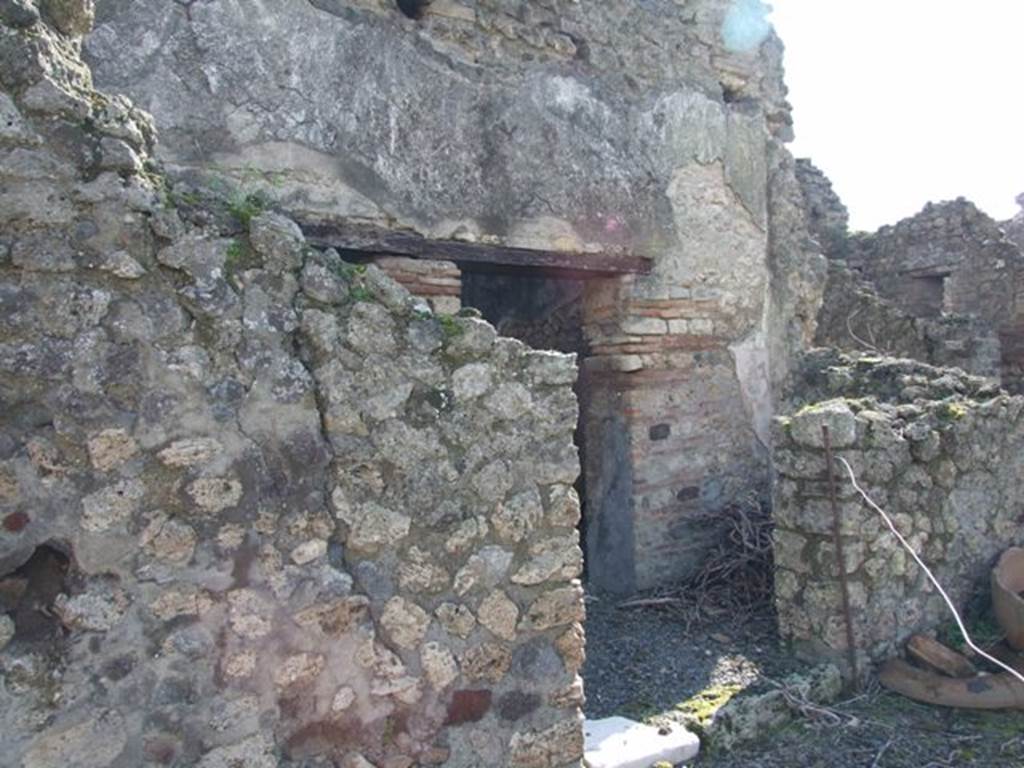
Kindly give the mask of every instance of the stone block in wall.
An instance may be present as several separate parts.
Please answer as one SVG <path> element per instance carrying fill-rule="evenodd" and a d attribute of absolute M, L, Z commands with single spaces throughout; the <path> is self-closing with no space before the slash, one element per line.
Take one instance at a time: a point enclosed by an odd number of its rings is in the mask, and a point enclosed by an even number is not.
<path fill-rule="evenodd" d="M 857 435 L 855 417 L 845 400 L 834 400 L 803 408 L 789 420 L 789 431 L 794 442 L 799 446 L 805 448 L 819 448 L 824 450 L 827 430 L 828 438 L 834 448 L 849 448 L 855 443 Z"/>

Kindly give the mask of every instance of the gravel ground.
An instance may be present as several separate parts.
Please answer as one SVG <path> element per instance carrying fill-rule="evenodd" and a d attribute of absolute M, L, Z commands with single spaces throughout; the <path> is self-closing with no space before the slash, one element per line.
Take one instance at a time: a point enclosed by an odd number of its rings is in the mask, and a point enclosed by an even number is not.
<path fill-rule="evenodd" d="M 749 685 L 765 677 L 777 679 L 806 667 L 780 649 L 774 622 L 769 611 L 738 617 L 725 614 L 687 629 L 686 614 L 667 610 L 617 608 L 617 597 L 588 596 L 587 614 L 586 715 L 594 719 L 616 714 L 639 719 L 659 719 L 670 717 L 675 705 L 710 687 L 732 684 Z M 800 720 L 755 742 L 724 755 L 704 752 L 692 768 L 1024 768 L 1024 712 L 975 712 L 923 706 L 870 684 L 865 693 L 833 706 L 840 724 L 822 724 Z"/>
<path fill-rule="evenodd" d="M 685 616 L 672 610 L 622 609 L 616 607 L 622 598 L 596 595 L 588 596 L 586 630 L 587 634 L 586 661 L 583 673 L 587 698 L 585 712 L 589 718 L 602 718 L 616 714 L 643 719 L 671 710 L 677 704 L 710 687 L 729 684 L 749 685 L 763 675 L 774 677 L 801 670 L 801 665 L 779 650 L 773 617 L 767 611 L 737 620 L 725 616 L 712 624 L 705 622 L 687 632 Z"/>
<path fill-rule="evenodd" d="M 841 726 L 824 726 L 798 722 L 728 755 L 702 755 L 693 768 L 1017 768 L 1024 765 L 1024 715 L 1020 712 L 977 712 L 925 706 L 888 692 L 877 691 L 864 698 L 834 707 L 846 719 Z"/>

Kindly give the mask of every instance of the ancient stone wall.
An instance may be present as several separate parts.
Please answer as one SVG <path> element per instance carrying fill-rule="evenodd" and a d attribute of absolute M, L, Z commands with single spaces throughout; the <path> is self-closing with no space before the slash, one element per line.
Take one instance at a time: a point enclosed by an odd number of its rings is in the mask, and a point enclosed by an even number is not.
<path fill-rule="evenodd" d="M 970 316 L 948 314 L 932 318 L 914 317 L 894 301 L 882 298 L 873 286 L 847 267 L 842 259 L 832 259 L 829 263 L 828 281 L 818 318 L 815 345 L 870 355 L 907 357 L 941 367 L 956 367 L 974 375 L 998 378 L 1002 377 L 1002 348 L 999 336 L 982 321 Z"/>
<path fill-rule="evenodd" d="M 889 298 L 904 300 L 916 294 L 915 282 L 942 279 L 939 309 L 953 313 L 974 314 L 994 328 L 1017 320 L 1017 285 L 1024 261 L 1019 249 L 1009 242 L 998 224 L 968 201 L 960 199 L 952 202 L 927 205 L 920 214 L 890 227 L 884 227 L 874 234 L 852 238 L 846 259 L 849 266 L 858 270 L 875 284 L 880 294 Z"/>
<path fill-rule="evenodd" d="M 808 223 L 830 259 L 828 283 L 818 316 L 815 343 L 847 350 L 911 357 L 937 366 L 955 366 L 974 374 L 998 377 L 1009 391 L 1020 391 L 1024 377 L 1024 330 L 1020 298 L 1024 276 L 1024 255 L 1013 239 L 1015 219 L 1000 225 L 964 199 L 926 206 L 920 214 L 870 234 L 847 235 L 847 212 L 824 174 L 807 160 L 799 160 L 796 167 Z"/>
<path fill-rule="evenodd" d="M 812 234 L 827 253 L 834 258 L 841 254 L 848 234 L 849 216 L 848 210 L 834 190 L 828 177 L 807 158 L 798 158 L 796 162 L 796 175 L 799 182 L 808 216 L 808 225 Z"/>
<path fill-rule="evenodd" d="M 582 319 L 593 358 L 585 363 L 589 402 L 584 414 L 586 441 L 611 453 L 586 449 L 598 467 L 615 468 L 620 481 L 587 480 L 591 572 L 598 584 L 623 591 L 683 577 L 700 557 L 699 536 L 687 519 L 730 503 L 740 493 L 766 489 L 768 427 L 774 386 L 782 382 L 795 349 L 810 340 L 824 273 L 808 246 L 792 161 L 782 144 L 791 137 L 778 40 L 772 35 L 761 0 L 573 2 L 569 0 L 435 0 L 418 20 L 409 18 L 390 0 L 308 0 L 167 3 L 163 0 L 100 0 L 86 52 L 103 86 L 128 92 L 154 115 L 164 140 L 158 153 L 184 196 L 220 184 L 261 192 L 302 221 L 355 219 L 414 230 L 427 236 L 577 252 L 632 252 L 654 259 L 652 274 L 587 286 Z M 610 535 L 620 524 L 643 531 L 640 539 Z"/>
<path fill-rule="evenodd" d="M 993 558 L 1007 547 L 1024 543 L 1020 522 L 1024 501 L 1020 480 L 1024 459 L 1024 399 L 1003 394 L 987 380 L 906 360 L 880 359 L 855 361 L 830 351 L 811 355 L 796 386 L 809 403 L 792 416 L 776 419 L 774 512 L 775 522 L 776 602 L 782 634 L 807 655 L 845 661 L 847 647 L 821 428 L 828 425 L 835 455 L 849 461 L 860 485 L 888 514 L 961 608 L 977 587 L 985 588 Z M 857 652 L 865 661 L 889 658 L 912 633 L 934 631 L 951 620 L 940 598 L 874 511 L 863 502 L 836 461 L 838 500 Z"/>
<path fill-rule="evenodd" d="M 31 2 L 0 3 L 0 678 L 0 721 L 5 763 L 29 768 L 194 765 L 204 768 L 339 765 L 345 768 L 502 765 L 535 768 L 577 765 L 583 748 L 580 721 L 583 605 L 577 532 L 574 366 L 571 356 L 531 351 L 477 319 L 437 315 L 376 268 L 347 265 L 333 252 L 309 248 L 295 224 L 277 213 L 239 210 L 229 223 L 201 227 L 169 205 L 158 169 L 150 163 L 153 123 L 127 100 L 93 91 L 74 36 L 88 30 L 91 2 L 43 2 L 43 20 Z"/>
<path fill-rule="evenodd" d="M 891 227 L 884 227 L 874 234 L 850 238 L 845 256 L 848 264 L 870 280 L 882 296 L 898 302 L 910 314 L 921 317 L 936 316 L 942 312 L 974 316 L 987 328 L 999 335 L 1002 348 L 1002 376 L 1004 385 L 1013 391 L 1020 390 L 1024 363 L 1024 255 L 998 224 L 968 201 L 961 199 L 947 203 L 930 204 L 918 215 Z"/>

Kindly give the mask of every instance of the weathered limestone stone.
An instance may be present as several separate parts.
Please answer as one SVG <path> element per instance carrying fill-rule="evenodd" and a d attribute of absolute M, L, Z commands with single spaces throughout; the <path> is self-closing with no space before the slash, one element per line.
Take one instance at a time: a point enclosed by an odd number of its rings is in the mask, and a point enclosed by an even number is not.
<path fill-rule="evenodd" d="M 356 695 L 353 689 L 348 686 L 342 686 L 335 694 L 332 700 L 331 707 L 331 711 L 335 713 L 340 713 L 350 708 L 356 699 Z"/>
<path fill-rule="evenodd" d="M 583 705 L 585 699 L 584 694 L 584 683 L 582 678 L 577 674 L 573 681 L 567 687 L 552 692 L 548 698 L 548 704 L 553 707 L 560 709 L 565 709 L 579 707 Z"/>
<path fill-rule="evenodd" d="M 574 488 L 561 485 L 555 485 L 548 488 L 546 494 L 547 501 L 546 505 L 548 522 L 552 525 L 558 527 L 575 528 L 580 521 L 581 513 L 579 496 Z"/>
<path fill-rule="evenodd" d="M 319 603 L 304 609 L 294 614 L 293 618 L 298 625 L 307 628 L 317 627 L 323 632 L 329 635 L 340 635 L 347 632 L 355 625 L 362 622 L 366 615 L 370 602 L 364 595 L 353 595 L 324 603 Z"/>
<path fill-rule="evenodd" d="M 495 590 L 487 595 L 481 603 L 477 611 L 477 618 L 480 623 L 499 638 L 510 641 L 516 638 L 516 627 L 519 616 L 519 610 L 516 604 L 501 590 Z"/>
<path fill-rule="evenodd" d="M 235 633 L 244 638 L 254 639 L 268 635 L 273 629 L 271 605 L 258 593 L 250 589 L 239 589 L 228 593 L 229 617 L 229 622 Z"/>
<path fill-rule="evenodd" d="M 263 260 L 268 269 L 275 272 L 293 271 L 302 266 L 305 239 L 300 229 L 292 220 L 273 212 L 264 212 L 252 220 L 249 229 L 249 238 L 253 248 Z"/>
<path fill-rule="evenodd" d="M 400 585 L 405 589 L 414 593 L 435 593 L 443 591 L 451 585 L 451 577 L 447 571 L 433 562 L 434 558 L 432 554 L 413 545 L 407 553 L 405 562 L 400 564 L 398 571 Z"/>
<path fill-rule="evenodd" d="M 488 365 L 481 363 L 472 363 L 462 367 L 455 371 L 452 377 L 453 392 L 458 401 L 469 400 L 485 394 L 492 387 L 493 371 Z"/>
<path fill-rule="evenodd" d="M 500 547 L 493 546 L 483 548 L 468 559 L 466 565 L 457 572 L 454 582 L 454 590 L 457 595 L 463 596 L 472 591 L 482 589 L 486 589 L 494 586 L 503 580 L 510 567 L 513 557 L 513 553 Z"/>
<path fill-rule="evenodd" d="M 106 258 L 100 266 L 101 269 L 117 277 L 128 280 L 134 280 L 140 278 L 148 272 L 139 262 L 124 251 L 117 251 Z"/>
<path fill-rule="evenodd" d="M 582 758 L 584 750 L 584 741 L 580 723 L 576 720 L 567 720 L 540 731 L 526 731 L 514 733 L 509 745 L 510 753 L 510 766 L 516 768 L 542 768 L 565 765 Z"/>
<path fill-rule="evenodd" d="M 127 608 L 127 600 L 120 590 L 101 586 L 95 590 L 72 596 L 58 595 L 54 602 L 54 610 L 63 625 L 70 630 L 79 631 L 106 632 L 116 625 L 122 618 Z"/>
<path fill-rule="evenodd" d="M 438 691 L 444 690 L 457 679 L 459 672 L 458 665 L 453 654 L 446 648 L 437 642 L 428 642 L 422 647 L 421 654 L 424 672 L 434 689 Z"/>
<path fill-rule="evenodd" d="M 401 648 L 410 650 L 418 646 L 423 639 L 430 622 L 430 617 L 424 610 L 417 605 L 401 597 L 394 597 L 386 603 L 381 618 L 381 623 L 393 642 Z"/>
<path fill-rule="evenodd" d="M 138 453 L 138 446 L 130 435 L 124 429 L 108 429 L 97 434 L 88 441 L 88 450 L 93 466 L 100 471 L 108 471 L 117 467 L 129 460 Z"/>
<path fill-rule="evenodd" d="M 69 724 L 52 730 L 34 743 L 25 756 L 23 764 L 26 768 L 56 768 L 73 764 L 85 768 L 103 768 L 113 762 L 125 748 L 128 738 L 124 717 L 114 710 L 107 710 L 73 725 Z"/>
<path fill-rule="evenodd" d="M 238 479 L 232 476 L 222 477 L 203 477 L 192 482 L 188 488 L 189 495 L 202 512 L 209 514 L 217 514 L 236 505 L 242 497 L 242 486 Z"/>
<path fill-rule="evenodd" d="M 327 540 L 319 539 L 308 541 L 296 547 L 291 551 L 290 556 L 291 560 L 297 565 L 306 565 L 320 559 L 326 555 L 328 548 Z"/>
<path fill-rule="evenodd" d="M 251 650 L 246 650 L 227 657 L 224 664 L 224 672 L 228 677 L 235 678 L 246 678 L 253 674 L 256 668 L 257 662 L 257 657 L 255 652 Z"/>
<path fill-rule="evenodd" d="M 503 539 L 514 542 L 522 541 L 529 533 L 532 528 L 543 517 L 543 506 L 539 494 L 534 488 L 529 491 L 518 494 L 500 505 L 492 521 L 495 528 Z"/>
<path fill-rule="evenodd" d="M 308 255 L 300 276 L 300 285 L 304 296 L 327 305 L 336 305 L 345 301 L 350 296 L 348 283 L 340 273 L 342 266 L 340 258 L 335 251 L 329 250 L 322 253 L 315 252 Z"/>
<path fill-rule="evenodd" d="M 517 382 L 511 382 L 499 386 L 486 400 L 486 407 L 500 419 L 513 420 L 521 417 L 527 413 L 531 406 L 531 398 L 528 388 Z"/>
<path fill-rule="evenodd" d="M 165 513 L 155 513 L 150 522 L 140 535 L 140 544 L 147 553 L 156 559 L 180 564 L 187 563 L 191 558 L 199 538 L 192 527 L 182 522 L 168 518 Z"/>
<path fill-rule="evenodd" d="M 577 581 L 575 586 L 560 588 L 546 592 L 536 599 L 528 608 L 520 624 L 520 631 L 539 631 L 574 622 L 582 622 L 584 618 L 584 611 L 582 602 L 579 598 L 583 589 Z"/>
<path fill-rule="evenodd" d="M 456 555 L 461 554 L 469 550 L 473 544 L 487 535 L 489 527 L 486 518 L 478 517 L 463 521 L 455 532 L 445 541 L 445 549 L 449 554 Z"/>
<path fill-rule="evenodd" d="M 470 648 L 461 656 L 460 665 L 464 676 L 470 681 L 485 680 L 494 683 L 500 682 L 507 675 L 512 659 L 512 655 L 506 646 L 496 643 L 485 643 Z"/>
<path fill-rule="evenodd" d="M 370 686 L 371 693 L 376 696 L 391 696 L 403 703 L 410 705 L 416 704 L 422 696 L 422 687 L 421 680 L 412 676 L 402 676 L 376 680 Z"/>
<path fill-rule="evenodd" d="M 446 631 L 461 638 L 467 638 L 471 633 L 476 625 L 476 618 L 470 609 L 465 604 L 443 603 L 436 609 L 435 614 Z"/>
<path fill-rule="evenodd" d="M 525 585 L 536 585 L 552 579 L 563 581 L 574 579 L 579 576 L 582 570 L 582 552 L 576 543 L 577 538 L 575 534 L 560 537 L 538 542 L 530 547 L 530 560 L 513 574 L 511 578 L 514 583 Z"/>
<path fill-rule="evenodd" d="M 571 628 L 560 635 L 554 645 L 559 652 L 567 669 L 574 674 L 581 669 L 585 660 L 585 645 L 584 630 L 582 624 L 576 623 Z"/>
<path fill-rule="evenodd" d="M 409 534 L 412 520 L 407 516 L 391 510 L 373 502 L 369 502 L 344 511 L 337 507 L 337 493 L 334 498 L 336 511 L 340 519 L 350 526 L 349 534 L 346 543 L 354 549 L 372 553 L 387 545 L 396 545 Z"/>
<path fill-rule="evenodd" d="M 792 437 L 800 445 L 810 447 L 823 447 L 823 427 L 828 427 L 833 448 L 837 449 L 850 447 L 856 439 L 856 431 L 854 415 L 847 404 L 839 399 L 804 409 L 792 418 L 790 425 Z"/>
<path fill-rule="evenodd" d="M 358 352 L 369 353 L 387 354 L 395 352 L 397 348 L 394 322 L 389 312 L 382 306 L 367 302 L 359 302 L 353 307 L 348 324 L 347 343 Z"/>
<path fill-rule="evenodd" d="M 323 655 L 317 654 L 302 653 L 286 658 L 280 667 L 274 671 L 274 682 L 278 687 L 285 688 L 311 682 L 323 671 L 326 662 Z"/>
<path fill-rule="evenodd" d="M 161 462 L 170 467 L 187 467 L 200 466 L 206 463 L 223 450 L 216 438 L 187 438 L 173 443 L 158 453 Z"/>
<path fill-rule="evenodd" d="M 212 599 L 200 589 L 194 587 L 188 588 L 177 587 L 166 590 L 150 603 L 150 609 L 155 616 L 161 620 L 168 621 L 181 616 L 200 616 L 206 613 L 213 605 Z"/>
<path fill-rule="evenodd" d="M 144 493 L 144 489 L 141 483 L 135 480 L 125 480 L 106 487 L 82 499 L 82 512 L 81 527 L 87 531 L 94 533 L 104 532 L 116 526 L 121 526 L 127 522 L 137 510 Z"/>

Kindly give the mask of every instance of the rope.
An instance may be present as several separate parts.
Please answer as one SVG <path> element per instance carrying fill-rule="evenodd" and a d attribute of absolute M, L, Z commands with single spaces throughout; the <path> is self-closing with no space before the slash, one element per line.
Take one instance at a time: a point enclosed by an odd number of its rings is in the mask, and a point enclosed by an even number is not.
<path fill-rule="evenodd" d="M 942 597 L 954 618 L 967 646 L 978 655 L 1009 673 L 1024 685 L 1024 675 L 1003 662 L 986 653 L 973 642 L 952 600 L 928 567 L 900 533 L 886 512 L 874 502 L 860 486 L 849 463 L 844 459 L 838 456 L 838 461 L 844 466 L 855 489 L 870 507 L 878 513 L 903 547 L 913 558 Z"/>

